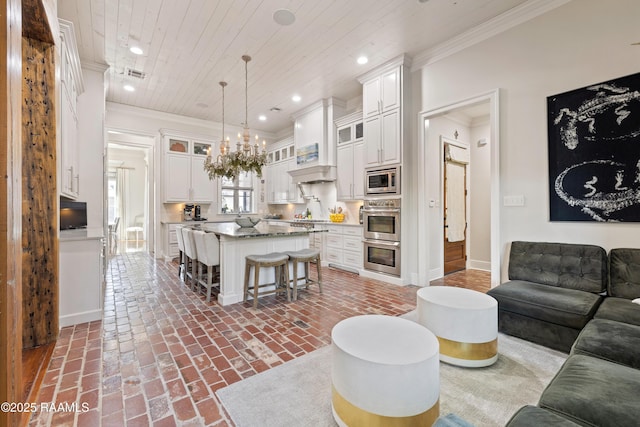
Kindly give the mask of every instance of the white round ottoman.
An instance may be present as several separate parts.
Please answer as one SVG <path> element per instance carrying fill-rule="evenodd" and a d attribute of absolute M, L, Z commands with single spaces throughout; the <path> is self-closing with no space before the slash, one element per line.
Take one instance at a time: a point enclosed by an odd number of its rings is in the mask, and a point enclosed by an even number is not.
<path fill-rule="evenodd" d="M 341 426 L 374 426 L 391 425 L 395 426 L 432 425 L 439 415 L 439 375 L 438 342 L 435 336 L 423 326 L 405 319 L 381 315 L 364 315 L 346 319 L 338 323 L 332 330 L 332 408 L 335 421 Z"/>
<path fill-rule="evenodd" d="M 455 365 L 467 367 L 484 367 L 493 364 L 497 359 L 497 336 L 498 332 L 497 319 L 497 301 L 492 297 L 483 293 L 463 288 L 439 286 L 421 288 L 417 293 L 417 303 L 418 323 L 426 327 L 436 335 L 440 344 L 440 360 Z"/>

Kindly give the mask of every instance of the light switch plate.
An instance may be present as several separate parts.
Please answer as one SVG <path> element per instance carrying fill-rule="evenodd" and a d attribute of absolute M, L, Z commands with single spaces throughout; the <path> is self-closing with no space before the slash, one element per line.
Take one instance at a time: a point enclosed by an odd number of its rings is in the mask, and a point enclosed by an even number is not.
<path fill-rule="evenodd" d="M 520 207 L 525 205 L 525 200 L 523 195 L 513 195 L 511 196 L 504 196 L 503 199 L 503 206 L 507 207 L 508 206 L 516 207 Z"/>

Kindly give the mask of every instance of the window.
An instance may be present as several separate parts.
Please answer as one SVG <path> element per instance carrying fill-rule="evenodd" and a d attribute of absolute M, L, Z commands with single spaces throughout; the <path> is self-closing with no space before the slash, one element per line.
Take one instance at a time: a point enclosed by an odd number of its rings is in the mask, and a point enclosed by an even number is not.
<path fill-rule="evenodd" d="M 253 191 L 254 176 L 250 173 L 243 173 L 233 181 L 226 178 L 221 178 L 221 213 L 231 213 L 235 214 L 250 213 L 253 211 Z"/>

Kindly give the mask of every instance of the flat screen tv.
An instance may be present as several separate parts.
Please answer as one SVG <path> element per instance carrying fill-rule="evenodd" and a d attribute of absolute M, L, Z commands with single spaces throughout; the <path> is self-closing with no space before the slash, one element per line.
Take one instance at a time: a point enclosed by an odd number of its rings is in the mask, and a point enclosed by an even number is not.
<path fill-rule="evenodd" d="M 86 202 L 65 201 L 61 200 L 60 203 L 60 230 L 86 229 L 87 225 L 87 217 Z"/>

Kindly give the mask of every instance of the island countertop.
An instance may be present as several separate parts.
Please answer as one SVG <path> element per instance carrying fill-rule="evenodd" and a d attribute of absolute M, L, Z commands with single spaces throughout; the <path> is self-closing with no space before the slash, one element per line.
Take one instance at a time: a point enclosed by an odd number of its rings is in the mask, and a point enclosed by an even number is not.
<path fill-rule="evenodd" d="M 305 235 L 309 233 L 327 231 L 313 228 L 272 225 L 261 222 L 254 227 L 246 228 L 241 228 L 234 222 L 227 222 L 225 223 L 208 223 L 200 225 L 195 225 L 194 229 L 200 229 L 206 232 L 211 232 L 220 236 L 224 236 L 234 238 L 248 238 L 290 236 Z"/>

